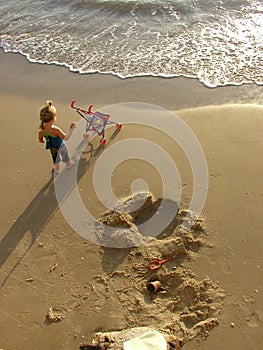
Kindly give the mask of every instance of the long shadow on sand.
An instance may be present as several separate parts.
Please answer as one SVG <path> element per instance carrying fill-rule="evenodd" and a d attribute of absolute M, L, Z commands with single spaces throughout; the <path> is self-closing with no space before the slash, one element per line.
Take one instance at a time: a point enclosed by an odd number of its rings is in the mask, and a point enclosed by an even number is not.
<path fill-rule="evenodd" d="M 4 286 L 8 279 L 21 261 L 31 248 L 45 227 L 59 208 L 56 196 L 53 176 L 52 176 L 30 203 L 21 215 L 17 218 L 15 222 L 0 242 L 0 269 L 12 254 L 26 234 L 29 233 L 31 237 L 31 242 L 29 246 L 8 273 L 0 287 Z M 78 146 L 72 158 L 73 160 L 77 158 L 78 155 L 83 153 L 84 156 L 81 157 L 78 164 L 78 172 L 77 181 L 79 181 L 103 151 L 103 147 L 99 146 L 95 148 L 93 144 L 83 140 Z M 64 171 L 58 176 L 62 177 L 64 199 L 68 196 L 75 186 L 75 182 L 71 180 L 70 171 Z M 117 132 L 114 132 L 109 140 L 108 144 L 116 137 Z"/>

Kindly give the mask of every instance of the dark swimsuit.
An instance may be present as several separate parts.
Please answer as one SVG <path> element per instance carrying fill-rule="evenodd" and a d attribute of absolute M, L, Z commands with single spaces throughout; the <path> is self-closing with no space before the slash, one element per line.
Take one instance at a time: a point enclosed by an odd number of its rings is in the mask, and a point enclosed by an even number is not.
<path fill-rule="evenodd" d="M 63 162 L 68 162 L 69 160 L 68 152 L 65 143 L 63 139 L 62 139 L 58 136 L 53 136 L 47 133 L 44 136 L 46 140 L 46 149 L 50 149 L 53 161 L 54 164 L 59 163 L 61 160 L 61 158 Z"/>

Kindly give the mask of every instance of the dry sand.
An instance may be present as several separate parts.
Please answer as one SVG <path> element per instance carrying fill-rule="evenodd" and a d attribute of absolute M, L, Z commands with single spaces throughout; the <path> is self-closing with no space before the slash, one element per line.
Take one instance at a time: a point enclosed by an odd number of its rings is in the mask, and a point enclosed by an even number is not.
<path fill-rule="evenodd" d="M 263 166 L 262 157 L 263 131 L 262 124 L 263 108 L 262 87 L 252 85 L 208 89 L 192 79 L 171 79 L 143 78 L 124 80 L 102 75 L 77 75 L 59 67 L 30 64 L 21 56 L 0 52 L 1 66 L 0 75 L 2 84 L 1 99 L 2 103 L 1 122 L 1 168 L 0 295 L 1 299 L 0 322 L 0 348 L 7 350 L 18 349 L 77 349 L 81 343 L 90 343 L 95 332 L 111 332 L 139 326 L 151 327 L 184 339 L 183 349 L 218 350 L 224 349 L 263 349 L 262 324 L 263 319 L 262 264 L 262 226 Z M 159 239 L 132 249 L 117 249 L 101 247 L 79 236 L 64 219 L 56 200 L 49 153 L 37 141 L 38 111 L 47 98 L 53 99 L 58 111 L 58 125 L 65 129 L 77 116 L 70 108 L 71 99 L 77 98 L 80 105 L 93 103 L 97 109 L 121 102 L 147 102 L 172 110 L 189 125 L 201 143 L 208 164 L 209 188 L 206 203 L 201 216 L 205 231 L 196 225 L 189 235 L 182 234 L 178 217 L 173 228 L 169 227 Z M 171 157 L 176 160 L 184 183 L 182 201 L 179 209 L 187 209 L 191 195 L 191 179 L 189 166 L 171 140 L 159 139 L 150 128 L 126 127 L 112 140 L 113 144 L 134 134 L 135 128 L 140 137 L 152 138 L 171 152 Z M 92 174 L 95 162 L 90 161 L 90 154 L 85 148 L 79 184 L 83 200 L 98 216 L 104 212 L 92 190 Z M 144 163 L 134 161 L 132 166 L 137 169 L 136 176 L 145 176 L 149 182 L 151 192 L 158 198 L 161 185 Z M 131 172 L 124 167 L 119 172 L 116 193 L 121 199 L 130 195 Z M 165 257 L 172 252 L 177 257 L 155 272 L 151 272 L 146 268 L 148 259 Z M 159 279 L 164 289 L 150 296 L 146 286 L 153 279 Z"/>

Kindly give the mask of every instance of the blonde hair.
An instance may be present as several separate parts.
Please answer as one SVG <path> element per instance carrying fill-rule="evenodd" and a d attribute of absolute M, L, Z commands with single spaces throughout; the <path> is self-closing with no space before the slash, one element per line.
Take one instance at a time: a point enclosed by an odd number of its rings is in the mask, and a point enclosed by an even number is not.
<path fill-rule="evenodd" d="M 41 108 L 39 114 L 40 119 L 41 121 L 40 128 L 43 129 L 44 129 L 44 124 L 51 121 L 56 115 L 56 109 L 54 105 L 53 107 L 52 101 L 48 100 L 47 102 L 46 100 L 46 105 Z"/>

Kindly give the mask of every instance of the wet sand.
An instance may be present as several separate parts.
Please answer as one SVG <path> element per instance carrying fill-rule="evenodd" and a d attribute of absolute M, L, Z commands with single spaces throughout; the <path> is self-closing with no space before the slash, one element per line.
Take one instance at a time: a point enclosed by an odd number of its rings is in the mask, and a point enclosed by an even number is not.
<path fill-rule="evenodd" d="M 262 117 L 263 87 L 252 85 L 209 89 L 191 78 L 161 79 L 148 77 L 124 80 L 104 75 L 80 75 L 69 72 L 66 68 L 28 63 L 22 56 L 0 52 L 1 99 L 2 103 L 1 124 L 1 223 L 0 240 L 1 325 L 0 348 L 6 350 L 18 348 L 28 349 L 77 349 L 82 342 L 90 342 L 95 331 L 105 332 L 139 326 L 148 326 L 165 331 L 169 329 L 185 340 L 183 349 L 217 350 L 222 349 L 261 349 L 263 345 L 261 330 L 263 317 L 262 312 L 262 212 L 263 176 L 262 148 L 263 138 Z M 94 103 L 94 108 L 106 110 L 108 106 L 126 102 L 137 102 L 157 105 L 174 113 L 190 127 L 200 142 L 208 165 L 209 185 L 205 205 L 201 215 L 205 229 L 198 238 L 194 233 L 193 240 L 200 239 L 200 244 L 192 246 L 185 243 L 183 253 L 158 271 L 158 276 L 171 293 L 157 294 L 151 299 L 145 290 L 145 285 L 153 276 L 135 269 L 137 265 L 144 265 L 158 254 L 156 246 L 143 245 L 137 248 L 127 249 L 105 248 L 86 240 L 73 230 L 62 214 L 56 199 L 50 154 L 37 142 L 38 110 L 47 99 L 52 99 L 58 110 L 58 125 L 67 130 L 69 122 L 81 120 L 69 106 L 74 97 L 82 107 Z M 177 146 L 168 139 L 145 127 L 125 125 L 111 142 L 114 146 L 119 141 L 137 135 L 161 144 L 176 162 L 182 178 L 183 195 L 179 209 L 187 209 L 191 197 L 192 185 L 191 168 Z M 101 152 L 92 154 L 87 146 L 83 153 L 78 176 L 81 196 L 97 217 L 104 212 L 92 188 L 92 172 Z M 116 170 L 116 181 L 113 185 L 119 198 L 125 198 L 131 194 L 129 186 L 134 178 L 129 164 L 124 164 L 122 168 Z M 132 167 L 136 170 L 135 175 L 149 181 L 150 190 L 157 198 L 161 193 L 159 176 L 143 163 L 133 160 Z M 211 293 L 202 309 L 193 299 L 188 299 L 179 286 L 178 278 L 183 275 L 182 281 L 195 292 L 202 289 L 206 278 L 210 281 L 204 290 Z M 46 316 L 51 307 L 63 318 L 57 322 L 49 322 Z M 169 239 L 179 232 L 168 230 L 162 240 L 161 251 Z M 180 308 L 168 307 L 181 294 Z M 203 320 L 193 317 L 197 310 L 204 313 Z M 164 250 L 158 258 L 170 253 Z M 98 147 L 98 140 L 94 140 L 94 145 Z"/>

